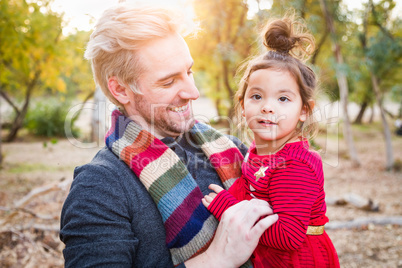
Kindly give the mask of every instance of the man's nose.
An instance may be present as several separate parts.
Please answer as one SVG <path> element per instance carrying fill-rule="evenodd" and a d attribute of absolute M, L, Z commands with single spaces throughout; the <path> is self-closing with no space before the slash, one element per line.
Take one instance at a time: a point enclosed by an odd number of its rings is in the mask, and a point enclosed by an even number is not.
<path fill-rule="evenodd" d="M 196 87 L 193 79 L 187 79 L 186 83 L 183 85 L 183 89 L 180 91 L 179 96 L 183 99 L 195 100 L 199 98 L 200 95 L 198 90 L 197 87 Z"/>

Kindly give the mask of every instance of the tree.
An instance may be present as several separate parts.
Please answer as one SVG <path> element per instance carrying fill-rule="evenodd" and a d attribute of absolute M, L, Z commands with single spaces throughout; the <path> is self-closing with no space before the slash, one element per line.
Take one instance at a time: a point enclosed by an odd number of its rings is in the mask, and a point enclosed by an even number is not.
<path fill-rule="evenodd" d="M 308 29 L 313 35 L 316 41 L 316 48 L 308 62 L 315 71 L 320 82 L 318 90 L 320 97 L 326 95 L 331 103 L 339 100 L 339 91 L 336 78 L 336 64 L 333 58 L 333 53 L 331 47 L 331 41 L 329 37 L 329 32 L 326 27 L 325 20 L 319 1 L 309 0 L 291 0 L 287 1 L 281 0 L 274 0 L 272 7 L 267 13 L 266 17 L 281 17 L 290 11 L 288 10 L 294 10 L 296 15 L 305 21 Z M 350 27 L 345 22 L 345 16 L 338 14 L 333 19 L 340 23 L 346 28 Z M 341 34 L 338 30 L 337 35 Z"/>
<path fill-rule="evenodd" d="M 341 48 L 338 42 L 335 30 L 332 16 L 327 5 L 326 0 L 320 0 L 322 11 L 324 15 L 330 36 L 337 65 L 336 72 L 340 95 L 341 105 L 343 113 L 344 128 L 343 129 L 345 138 L 348 146 L 351 159 L 356 166 L 360 166 L 360 163 L 354 143 L 353 138 L 350 121 L 349 120 L 347 104 L 348 104 L 348 94 L 349 92 L 347 78 L 345 72 L 340 68 L 344 63 L 343 57 L 341 52 Z"/>
<path fill-rule="evenodd" d="M 68 35 L 64 40 L 63 38 L 64 64 L 60 74 L 63 80 L 66 84 L 66 91 L 64 94 L 66 98 L 75 100 L 78 99 L 82 100 L 81 107 L 74 115 L 70 122 L 72 126 L 77 119 L 78 119 L 86 103 L 94 97 L 95 91 L 95 86 L 89 61 L 85 60 L 83 56 L 85 47 L 89 39 L 90 32 L 82 31 L 77 31 L 76 33 Z"/>
<path fill-rule="evenodd" d="M 233 99 L 237 86 L 235 78 L 239 64 L 251 54 L 253 54 L 253 43 L 256 39 L 255 31 L 250 31 L 254 26 L 253 22 L 247 19 L 248 8 L 246 0 L 206 0 L 204 1 L 194 1 L 194 8 L 197 18 L 200 22 L 200 26 L 202 30 L 198 33 L 196 40 L 188 40 L 189 45 L 196 63 L 195 67 L 195 71 L 202 74 L 197 74 L 197 82 L 209 97 L 215 101 L 219 115 L 227 115 L 232 118 L 233 112 Z"/>
<path fill-rule="evenodd" d="M 394 163 L 393 151 L 392 147 L 391 132 L 386 117 L 385 110 L 383 104 L 383 94 L 385 90 L 381 90 L 381 82 L 390 78 L 390 76 L 394 75 L 395 70 L 399 70 L 399 74 L 402 69 L 400 60 L 402 59 L 402 39 L 394 37 L 392 34 L 380 20 L 376 11 L 376 8 L 372 0 L 369 0 L 367 4 L 366 11 L 364 17 L 363 30 L 360 35 L 360 40 L 364 55 L 365 61 L 371 80 L 375 98 L 380 111 L 381 119 L 386 146 L 386 170 L 392 170 Z M 370 24 L 379 29 L 376 33 L 369 38 L 370 32 L 374 29 L 369 29 Z M 383 2 L 391 3 L 390 5 L 392 8 L 392 0 Z M 382 12 L 382 14 L 386 14 L 386 12 Z"/>
<path fill-rule="evenodd" d="M 79 31 L 64 37 L 62 31 L 62 14 L 54 13 L 50 8 L 51 0 L 34 2 L 23 0 L 11 0 L 0 2 L 0 96 L 13 108 L 14 116 L 6 141 L 14 140 L 22 126 L 33 97 L 50 94 L 59 96 L 60 105 L 65 105 L 67 99 L 80 98 L 86 101 L 92 97 L 95 88 L 92 77 L 89 63 L 83 59 L 84 48 L 89 36 L 88 32 Z"/>
<path fill-rule="evenodd" d="M 61 64 L 57 57 L 60 52 L 58 46 L 62 35 L 61 20 L 61 16 L 52 12 L 49 6 L 49 1 L 43 1 L 36 3 L 27 2 L 22 0 L 11 0 L 9 1 L 0 1 L 1 18 L 0 27 L 2 30 L 0 32 L 0 94 L 13 109 L 15 114 L 11 128 L 6 140 L 11 141 L 15 139 L 19 130 L 22 126 L 32 97 L 39 88 L 47 88 L 57 91 L 65 91 L 65 84 L 59 76 L 58 69 L 58 65 Z"/>

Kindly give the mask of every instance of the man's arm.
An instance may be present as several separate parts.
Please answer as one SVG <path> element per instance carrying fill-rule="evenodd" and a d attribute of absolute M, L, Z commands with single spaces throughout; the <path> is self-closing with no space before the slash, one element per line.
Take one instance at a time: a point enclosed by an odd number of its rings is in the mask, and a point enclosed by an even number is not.
<path fill-rule="evenodd" d="M 115 265 L 119 265 L 119 267 L 131 267 L 135 253 L 138 241 L 131 230 L 127 201 L 117 181 L 113 179 L 116 175 L 111 174 L 107 169 L 90 165 L 86 165 L 75 177 L 69 194 L 64 204 L 61 216 L 61 227 L 60 238 L 67 245 L 63 252 L 65 259 L 65 267 L 109 267 Z"/>

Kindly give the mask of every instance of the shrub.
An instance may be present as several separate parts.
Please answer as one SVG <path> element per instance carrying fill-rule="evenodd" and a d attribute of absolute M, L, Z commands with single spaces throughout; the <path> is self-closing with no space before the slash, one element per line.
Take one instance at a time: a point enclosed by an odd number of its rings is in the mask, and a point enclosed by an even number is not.
<path fill-rule="evenodd" d="M 31 108 L 29 110 L 25 119 L 24 125 L 30 133 L 38 136 L 53 137 L 65 137 L 64 123 L 67 115 L 69 106 L 68 104 L 53 100 L 48 100 L 39 102 Z M 72 128 L 72 132 L 74 136 L 78 136 L 78 130 L 73 124 Z"/>

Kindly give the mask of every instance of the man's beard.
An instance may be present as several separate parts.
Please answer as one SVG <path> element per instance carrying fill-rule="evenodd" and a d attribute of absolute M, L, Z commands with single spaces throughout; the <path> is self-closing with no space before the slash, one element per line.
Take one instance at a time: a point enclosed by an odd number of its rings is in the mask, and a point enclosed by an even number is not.
<path fill-rule="evenodd" d="M 136 95 L 136 104 L 137 110 L 139 114 L 146 122 L 150 128 L 149 131 L 154 134 L 159 133 L 164 136 L 176 137 L 183 133 L 188 131 L 192 128 L 195 123 L 192 113 L 186 118 L 183 116 L 179 116 L 180 120 L 177 119 L 178 117 L 175 119 L 170 116 L 171 112 L 167 109 L 167 104 L 151 104 L 141 95 Z M 176 115 L 180 115 L 179 113 Z M 188 108 L 191 109 L 191 107 Z"/>

